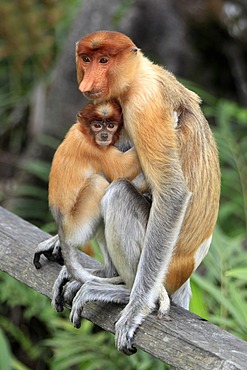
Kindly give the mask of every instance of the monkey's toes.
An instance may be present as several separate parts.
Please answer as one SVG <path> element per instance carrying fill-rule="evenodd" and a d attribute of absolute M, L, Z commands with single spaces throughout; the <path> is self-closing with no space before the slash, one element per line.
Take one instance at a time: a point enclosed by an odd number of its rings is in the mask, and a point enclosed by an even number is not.
<path fill-rule="evenodd" d="M 70 316 L 70 321 L 72 322 L 74 327 L 78 329 L 81 327 L 81 314 L 82 310 L 80 309 L 74 309 L 72 308 Z"/>
<path fill-rule="evenodd" d="M 39 263 L 40 256 L 35 253 L 33 261 L 33 263 L 36 269 L 41 269 L 42 266 L 40 262 Z"/>

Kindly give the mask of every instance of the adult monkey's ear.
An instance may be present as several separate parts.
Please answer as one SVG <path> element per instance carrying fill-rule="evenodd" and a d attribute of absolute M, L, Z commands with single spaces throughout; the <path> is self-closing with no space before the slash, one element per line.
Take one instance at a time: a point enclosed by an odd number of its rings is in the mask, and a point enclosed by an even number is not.
<path fill-rule="evenodd" d="M 131 47 L 131 49 L 130 50 L 134 52 L 138 52 L 136 51 L 141 50 L 139 48 L 135 47 Z"/>

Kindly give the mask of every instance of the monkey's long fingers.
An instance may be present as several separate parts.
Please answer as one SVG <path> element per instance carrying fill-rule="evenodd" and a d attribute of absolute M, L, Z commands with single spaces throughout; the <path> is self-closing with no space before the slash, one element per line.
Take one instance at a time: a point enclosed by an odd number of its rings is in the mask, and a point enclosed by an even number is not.
<path fill-rule="evenodd" d="M 55 261 L 61 264 L 62 260 L 61 252 L 60 249 L 60 245 L 58 235 L 55 236 L 50 238 L 40 243 L 39 244 L 36 250 L 34 255 L 33 262 L 36 268 L 36 269 L 40 269 L 42 266 L 40 262 L 40 258 L 42 254 L 49 260 L 51 261 Z"/>
<path fill-rule="evenodd" d="M 73 281 L 68 282 L 64 288 L 63 293 L 63 297 L 65 305 L 71 308 L 72 306 L 72 302 L 82 285 L 81 283 L 75 280 L 71 280 Z"/>
<path fill-rule="evenodd" d="M 126 308 L 121 312 L 121 313 L 120 317 L 116 323 L 115 326 L 115 342 L 117 349 L 127 355 L 131 355 L 135 353 L 136 353 L 137 349 L 134 346 L 133 342 L 135 333 L 138 327 L 141 322 L 135 322 L 131 320 L 131 316 L 133 316 L 133 313 L 131 308 L 129 312 Z M 125 306 L 128 307 L 129 305 Z"/>
<path fill-rule="evenodd" d="M 83 307 L 76 307 L 72 306 L 72 309 L 70 315 L 70 320 L 73 324 L 74 327 L 78 329 L 81 327 L 81 322 L 82 316 L 81 316 L 83 309 Z"/>
<path fill-rule="evenodd" d="M 72 307 L 70 316 L 70 320 L 73 324 L 75 328 L 80 328 L 81 324 L 81 314 L 84 306 L 88 301 L 92 301 L 99 300 L 97 294 L 93 293 L 95 292 L 97 293 L 97 290 L 95 291 L 95 285 L 98 286 L 102 287 L 102 284 L 97 283 L 92 281 L 88 281 L 90 282 L 85 282 L 83 286 L 80 288 L 75 297 L 72 303 Z"/>
<path fill-rule="evenodd" d="M 59 263 L 57 264 L 64 265 L 64 260 L 62 254 L 62 252 L 59 239 L 58 239 L 54 245 L 54 247 L 52 251 L 51 252 L 53 253 L 49 253 L 45 252 L 43 253 L 44 255 L 49 261 Z"/>
<path fill-rule="evenodd" d="M 65 284 L 71 280 L 71 277 L 65 265 L 61 270 L 54 284 L 53 288 L 53 292 L 52 305 L 58 312 L 62 312 L 63 310 L 64 302 L 64 298 L 63 296 L 64 292 L 64 288 Z"/>
<path fill-rule="evenodd" d="M 40 257 L 43 252 L 35 252 L 33 260 L 33 263 L 36 269 L 40 269 L 42 266 L 40 262 L 39 263 Z"/>
<path fill-rule="evenodd" d="M 157 315 L 159 319 L 163 318 L 168 321 L 170 321 L 171 320 L 168 315 L 170 308 L 170 299 L 166 290 L 164 287 L 165 286 L 162 286 L 160 292 L 158 300 L 158 310 Z"/>
<path fill-rule="evenodd" d="M 83 293 L 83 287 L 85 286 L 82 286 L 80 290 L 77 293 L 72 303 L 72 307 L 70 315 L 70 320 L 73 324 L 75 328 L 80 328 L 81 324 L 81 315 L 83 308 L 84 304 Z"/>
<path fill-rule="evenodd" d="M 134 345 L 134 337 L 136 332 L 138 328 L 147 316 L 147 315 L 153 311 L 155 307 L 153 305 L 151 306 L 146 302 L 143 301 L 131 300 L 123 310 L 118 320 L 115 325 L 115 332 L 116 330 L 115 339 L 116 347 L 121 351 L 127 355 L 130 355 L 136 352 L 136 349 Z"/>

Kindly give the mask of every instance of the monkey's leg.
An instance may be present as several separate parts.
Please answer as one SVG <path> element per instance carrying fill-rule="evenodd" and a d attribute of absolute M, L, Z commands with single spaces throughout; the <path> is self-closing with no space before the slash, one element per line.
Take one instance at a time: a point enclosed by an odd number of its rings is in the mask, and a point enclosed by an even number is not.
<path fill-rule="evenodd" d="M 53 289 L 53 299 L 52 303 L 53 307 L 59 311 L 62 311 L 65 302 L 67 306 L 71 306 L 74 298 L 76 294 L 83 284 L 73 279 L 71 275 L 65 266 L 64 266 L 55 282 Z M 113 279 L 113 283 L 118 283 L 122 281 L 118 276 L 118 274 L 111 260 L 106 248 L 105 241 L 104 230 L 104 226 L 102 222 L 97 232 L 96 237 L 104 257 L 104 267 L 97 269 L 86 269 L 89 273 L 98 277 L 106 278 L 110 278 L 114 277 L 118 279 Z"/>
<path fill-rule="evenodd" d="M 146 200 L 128 181 L 121 180 L 114 183 L 113 188 L 113 195 L 109 187 L 102 201 L 102 211 L 105 224 L 105 233 L 107 244 L 107 250 L 111 260 L 117 271 L 126 285 L 127 286 L 113 286 L 105 285 L 103 280 L 98 284 L 96 290 L 95 284 L 87 284 L 81 287 L 73 301 L 71 319 L 75 326 L 79 326 L 80 317 L 83 306 L 87 301 L 94 300 L 106 302 L 114 302 L 126 304 L 126 301 L 129 296 L 129 292 L 134 282 L 138 264 L 139 262 L 150 208 L 150 204 Z M 166 314 L 169 301 L 169 296 L 164 294 L 165 289 L 162 285 L 160 288 L 159 316 Z M 125 295 L 128 290 L 128 296 Z"/>
<path fill-rule="evenodd" d="M 140 260 L 150 209 L 149 205 L 139 192 L 127 181 L 122 180 L 112 183 L 109 187 L 102 201 L 102 212 L 105 224 L 105 233 L 108 250 L 119 274 L 125 274 L 126 279 L 126 283 L 132 287 L 135 279 L 138 264 Z M 128 354 L 133 353 L 137 350 L 132 346 L 132 339 L 134 335 L 135 328 L 133 332 L 129 332 L 130 338 L 128 345 Z M 118 325 L 122 316 L 122 312 L 115 326 L 116 330 L 116 341 L 118 338 Z M 117 256 L 124 254 L 125 259 L 121 261 Z M 131 277 L 131 282 L 127 280 L 129 274 Z M 127 274 L 124 272 L 127 264 Z M 110 231 L 115 229 L 115 234 Z M 148 308 L 143 307 L 144 311 Z M 144 290 L 141 294 L 145 294 Z M 137 326 L 140 324 L 137 321 Z M 116 244 L 117 248 L 115 249 Z"/>
<path fill-rule="evenodd" d="M 109 234 L 115 239 L 111 241 L 113 249 L 106 248 L 105 233 L 103 228 L 101 228 L 97 235 L 97 239 L 100 245 L 103 254 L 105 258 L 105 270 L 108 276 L 113 276 L 123 269 L 122 280 L 132 286 L 140 254 L 139 241 L 144 235 L 136 237 L 138 244 L 133 238 L 130 242 L 130 245 L 122 252 L 119 247 L 119 242 L 117 234 L 113 236 L 113 230 L 109 224 Z M 76 328 L 80 327 L 81 313 L 86 302 L 91 301 L 98 301 L 112 303 L 127 304 L 129 300 L 130 290 L 126 285 L 115 285 L 107 283 L 103 280 L 100 282 L 91 281 L 84 284 L 78 291 L 73 301 L 70 318 Z M 135 190 L 135 192 L 140 197 L 140 201 L 146 208 L 148 214 L 149 205 L 143 197 Z M 134 220 L 129 219 L 129 222 L 133 225 Z M 118 266 L 119 271 L 118 272 L 114 263 Z M 118 262 L 117 261 L 120 257 L 123 259 Z M 119 268 L 119 263 L 123 267 Z M 66 288 L 66 295 L 68 289 Z M 112 249 L 115 251 L 113 254 Z M 145 220 L 143 220 L 143 221 L 145 225 Z M 134 250 L 136 247 L 136 253 Z M 132 249 L 132 254 L 130 250 L 130 249 Z"/>
<path fill-rule="evenodd" d="M 64 303 L 65 301 L 69 306 L 71 303 L 78 290 L 86 284 L 73 279 L 66 266 L 63 266 L 55 282 L 53 287 L 53 291 L 52 306 L 59 312 L 63 311 Z M 95 282 L 99 282 L 105 284 L 109 283 L 110 284 L 121 284 L 124 282 L 120 276 L 106 277 L 108 278 L 100 277 L 91 274 L 90 270 L 85 269 L 85 275 L 89 276 L 89 284 Z M 98 270 L 93 270 L 91 271 L 95 272 Z"/>
<path fill-rule="evenodd" d="M 144 229 L 144 240 L 141 238 L 140 247 L 142 248 L 133 286 L 132 287 L 129 302 L 123 310 L 115 326 L 116 332 L 115 338 L 117 348 L 126 354 L 129 355 L 135 352 L 133 345 L 134 336 L 136 331 L 148 314 L 154 310 L 160 293 L 160 289 L 168 268 L 172 254 L 173 249 L 177 239 L 187 207 L 190 195 L 182 177 L 180 182 L 177 188 L 168 186 L 164 190 L 164 194 L 159 196 L 154 192 L 153 199 L 147 222 L 143 225 L 143 220 L 138 210 L 140 199 L 134 192 L 130 184 L 123 180 L 114 182 L 109 186 L 105 195 L 102 201 L 103 213 L 103 217 L 105 222 L 106 238 L 109 252 L 111 248 L 111 234 L 109 239 L 107 233 L 108 228 L 116 231 L 121 242 L 120 247 L 121 252 L 126 248 L 130 251 L 130 241 L 134 239 L 138 234 L 141 235 L 140 231 Z M 170 301 L 166 299 L 167 307 L 163 306 L 163 310 L 169 311 L 170 305 Z M 115 262 L 114 258 L 112 258 L 118 272 L 121 274 Z M 144 214 L 147 210 L 139 208 Z M 131 223 L 127 222 L 131 214 Z M 165 228 L 164 236 L 161 227 Z"/>
<path fill-rule="evenodd" d="M 150 210 L 150 204 L 134 186 L 128 180 L 119 180 L 112 183 L 108 188 L 105 195 L 102 200 L 101 204 L 102 214 L 105 225 L 105 235 L 108 253 L 118 273 L 122 278 L 127 287 L 131 289 L 135 279 L 137 269 L 142 251 L 143 242 Z"/>
<path fill-rule="evenodd" d="M 100 211 L 100 203 L 105 191 L 109 184 L 105 178 L 96 174 L 88 178 L 79 192 L 75 203 L 72 209 L 62 217 L 59 226 L 59 238 L 66 267 L 73 278 L 83 283 L 94 278 L 94 275 L 82 266 L 79 260 L 78 246 L 85 244 L 89 240 L 94 237 L 102 221 L 102 217 Z"/>
<path fill-rule="evenodd" d="M 52 302 L 54 307 L 60 312 L 63 308 L 63 303 L 64 285 L 73 278 L 83 284 L 85 281 L 93 279 L 95 276 L 82 266 L 79 259 L 79 252 L 76 247 L 84 244 L 94 236 L 102 220 L 99 205 L 105 190 L 109 184 L 101 175 L 92 175 L 84 184 L 77 197 L 75 204 L 71 210 L 58 219 L 59 225 L 59 238 L 63 255 L 65 262 L 65 267 L 61 271 L 54 285 Z M 54 215 L 58 211 L 54 205 Z"/>
<path fill-rule="evenodd" d="M 40 262 L 40 258 L 42 254 L 50 261 L 59 263 L 61 265 L 65 264 L 62 256 L 60 244 L 59 240 L 58 235 L 56 235 L 40 243 L 36 249 L 34 256 L 33 262 L 36 268 L 36 269 L 40 269 L 42 266 Z"/>
<path fill-rule="evenodd" d="M 83 284 L 87 281 L 97 281 L 105 283 L 118 284 L 122 282 L 122 277 L 116 276 L 116 270 L 109 256 L 109 252 L 103 250 L 104 256 L 106 260 L 106 269 L 102 271 L 108 275 L 108 276 L 112 274 L 112 277 L 105 277 L 95 276 L 96 272 L 94 269 L 91 274 L 91 272 L 85 268 L 80 264 L 77 247 L 75 246 L 83 244 L 94 236 L 102 221 L 102 217 L 100 211 L 100 202 L 109 183 L 101 176 L 97 175 L 93 175 L 88 181 L 86 186 L 82 189 L 82 191 L 78 196 L 75 208 L 76 212 L 64 217 L 63 222 L 59 226 L 59 235 L 66 268 L 62 269 L 54 285 L 53 296 L 53 300 L 52 301 L 55 308 L 60 311 L 63 306 L 64 285 L 73 278 Z"/>
<path fill-rule="evenodd" d="M 75 326 L 79 326 L 82 309 L 85 303 L 92 300 L 94 301 L 111 302 L 126 304 L 129 298 L 130 290 L 134 282 L 138 263 L 140 258 L 145 231 L 150 208 L 149 202 L 127 181 L 115 181 L 117 189 L 113 196 L 108 194 L 109 190 L 103 200 L 102 210 L 106 226 L 105 231 L 107 242 L 107 250 L 108 256 L 126 285 L 116 286 L 106 284 L 103 280 L 99 283 L 91 282 L 82 286 L 78 292 L 72 304 L 72 310 L 71 319 Z M 158 316 L 161 317 L 167 314 L 167 307 L 169 307 L 169 298 L 166 291 L 162 285 L 161 285 L 157 303 L 158 305 Z M 118 223 L 122 223 L 123 219 L 125 222 L 124 228 L 119 228 L 119 233 L 113 231 L 117 229 Z"/>
<path fill-rule="evenodd" d="M 155 282 L 151 293 L 147 291 L 157 271 L 156 261 L 152 257 L 152 253 L 147 259 L 147 261 L 143 261 L 143 248 L 150 211 L 150 205 L 144 202 L 143 198 L 130 183 L 124 180 L 120 180 L 110 185 L 102 201 L 103 216 L 105 224 L 105 232 L 108 249 L 118 273 L 123 277 L 124 271 L 120 271 L 126 262 L 130 264 L 133 259 L 135 271 L 129 302 L 122 312 L 115 326 L 116 330 L 116 342 L 117 348 L 128 354 L 134 353 L 133 340 L 135 332 L 146 316 L 155 309 L 162 288 L 163 274 Z M 161 305 L 160 312 L 164 315 L 169 311 L 170 305 L 170 301 L 167 294 L 160 299 Z M 122 263 L 117 255 L 127 253 L 131 256 Z M 139 280 L 141 275 L 139 270 L 145 267 L 147 271 L 142 281 Z M 132 299 L 133 291 L 138 285 L 138 299 Z M 138 256 L 138 263 L 136 263 L 135 256 L 135 252 Z M 117 230 L 113 234 L 111 230 Z M 118 249 L 115 249 L 117 241 Z M 158 247 L 162 247 L 157 242 Z M 131 272 L 127 269 L 128 274 Z"/>
<path fill-rule="evenodd" d="M 72 302 L 76 294 L 83 284 L 75 280 L 71 280 L 71 276 L 65 267 L 56 281 L 54 285 L 53 292 L 53 303 L 54 307 L 61 310 L 63 306 L 63 302 L 70 307 L 72 306 Z M 99 245 L 103 255 L 104 259 L 104 267 L 97 269 L 85 269 L 89 272 L 94 275 L 99 277 L 106 278 L 117 277 L 118 274 L 111 260 L 108 252 L 106 246 L 104 231 L 104 226 L 103 221 L 100 225 L 96 234 L 96 239 Z M 66 273 L 66 278 L 64 277 Z"/>
<path fill-rule="evenodd" d="M 94 269 L 88 268 L 86 268 L 87 271 L 91 273 L 91 274 L 99 277 L 106 278 L 116 277 L 119 275 L 118 274 L 115 267 L 112 262 L 107 249 L 106 246 L 105 236 L 104 231 L 104 224 L 105 223 L 101 222 L 96 233 L 95 238 L 99 246 L 103 256 L 104 264 L 102 267 Z"/>

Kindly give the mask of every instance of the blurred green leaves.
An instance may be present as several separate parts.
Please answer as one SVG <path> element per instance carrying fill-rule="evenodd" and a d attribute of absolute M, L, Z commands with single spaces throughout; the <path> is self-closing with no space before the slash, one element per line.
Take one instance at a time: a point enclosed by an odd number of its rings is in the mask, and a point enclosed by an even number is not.
<path fill-rule="evenodd" d="M 15 1 L 1 0 L 0 13 L 0 95 L 0 115 L 1 119 L 0 128 L 0 135 L 7 133 L 2 141 L 4 146 L 10 141 L 9 136 L 13 135 L 12 131 L 15 126 L 21 123 L 23 127 L 26 123 L 22 123 L 25 118 L 25 112 L 28 108 L 29 97 L 32 92 L 33 87 L 39 83 L 40 79 L 48 79 L 52 68 L 55 64 L 58 53 L 63 44 L 66 33 L 75 13 L 80 0 L 21 0 Z M 20 147 L 21 138 L 17 135 L 15 142 Z"/>

